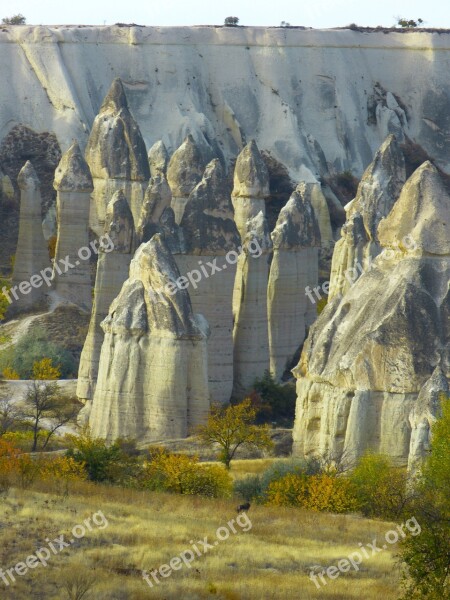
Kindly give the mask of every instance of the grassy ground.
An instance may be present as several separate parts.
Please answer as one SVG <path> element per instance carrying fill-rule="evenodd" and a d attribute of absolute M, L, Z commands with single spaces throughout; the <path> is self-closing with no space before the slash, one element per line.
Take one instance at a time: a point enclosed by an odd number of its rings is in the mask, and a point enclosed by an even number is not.
<path fill-rule="evenodd" d="M 29 490 L 12 489 L 0 499 L 0 566 L 4 571 L 22 561 L 61 534 L 68 540 L 73 539 L 72 528 L 101 510 L 108 524 L 98 515 L 84 536 L 48 560 L 48 566 L 39 565 L 22 576 L 15 575 L 17 583 L 6 586 L 0 578 L 0 598 L 7 600 L 37 599 L 52 600 L 78 597 L 67 595 L 63 582 L 71 581 L 79 589 L 83 582 L 92 586 L 84 600 L 137 600 L 151 598 L 170 600 L 224 599 L 263 600 L 273 599 L 388 600 L 397 598 L 399 574 L 393 561 L 394 545 L 362 562 L 358 572 L 352 569 L 318 589 L 309 578 L 311 565 L 331 566 L 376 538 L 380 541 L 393 524 L 363 519 L 352 515 L 321 514 L 297 509 L 252 506 L 247 516 L 233 524 L 236 534 L 227 523 L 235 517 L 236 500 L 211 500 L 194 497 L 142 492 L 86 484 L 78 484 L 66 499 L 48 493 L 44 488 Z M 180 560 L 182 567 L 150 588 L 142 578 L 142 569 L 150 572 L 185 551 L 191 551 L 195 558 L 188 569 Z M 262 471 L 268 461 L 240 461 L 234 464 L 234 477 Z M 219 526 L 228 528 L 229 538 L 219 542 L 216 533 Z M 205 554 L 199 541 L 205 539 L 214 546 Z M 194 543 L 200 551 L 200 557 L 193 552 Z M 222 529 L 218 535 L 225 537 L 226 531 Z"/>

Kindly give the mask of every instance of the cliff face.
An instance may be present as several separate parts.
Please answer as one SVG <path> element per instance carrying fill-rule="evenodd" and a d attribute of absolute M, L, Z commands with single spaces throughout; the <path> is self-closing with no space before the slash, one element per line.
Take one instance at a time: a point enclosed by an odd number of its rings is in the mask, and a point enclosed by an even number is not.
<path fill-rule="evenodd" d="M 348 30 L 304 30 L 280 28 L 203 27 L 179 28 L 136 27 L 16 27 L 0 30 L 1 73 L 3 81 L 14 82 L 0 90 L 0 139 L 17 123 L 28 125 L 39 131 L 55 131 L 64 152 L 75 137 L 85 147 L 95 117 L 114 77 L 122 77 L 131 111 L 142 132 L 147 148 L 162 139 L 171 155 L 190 132 L 199 143 L 212 147 L 213 155 L 235 156 L 252 137 L 286 167 L 294 180 L 314 179 L 323 168 L 321 149 L 327 161 L 338 171 L 349 169 L 360 175 L 388 133 L 394 133 L 400 142 L 404 133 L 419 143 L 444 169 L 450 165 L 450 158 L 444 143 L 450 126 L 448 63 L 450 52 L 450 35 L 424 32 L 407 33 L 361 33 Z"/>

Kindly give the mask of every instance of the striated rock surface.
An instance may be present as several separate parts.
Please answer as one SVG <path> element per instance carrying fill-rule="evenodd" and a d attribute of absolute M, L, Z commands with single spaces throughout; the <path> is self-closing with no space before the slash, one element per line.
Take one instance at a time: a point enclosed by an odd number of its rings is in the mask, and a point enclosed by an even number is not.
<path fill-rule="evenodd" d="M 77 395 L 84 403 L 93 399 L 98 373 L 98 366 L 104 333 L 100 325 L 107 315 L 111 304 L 119 293 L 128 276 L 130 263 L 135 249 L 135 231 L 133 217 L 127 201 L 122 191 L 117 191 L 107 206 L 104 234 L 100 241 L 93 303 L 89 328 L 81 356 L 78 375 Z M 91 409 L 89 402 L 85 413 Z"/>
<path fill-rule="evenodd" d="M 269 196 L 269 174 L 255 141 L 251 140 L 244 148 L 238 156 L 236 162 L 234 174 L 234 185 L 232 193 L 232 200 L 235 213 L 235 220 L 241 239 L 245 238 L 247 231 L 247 221 L 255 217 L 261 212 L 265 215 L 266 207 L 266 200 Z"/>
<path fill-rule="evenodd" d="M 31 162 L 27 161 L 19 174 L 17 182 L 20 190 L 20 210 L 19 235 L 12 278 L 12 285 L 10 295 L 12 303 L 9 309 L 13 312 L 30 309 L 38 304 L 49 290 L 45 283 L 39 275 L 42 270 L 47 269 L 46 274 L 47 282 L 51 277 L 51 271 L 49 255 L 42 228 L 40 182 Z M 31 286 L 30 281 L 33 276 L 38 276 L 33 281 Z"/>
<path fill-rule="evenodd" d="M 269 367 L 269 342 L 268 333 L 267 290 L 269 274 L 269 263 L 272 251 L 272 244 L 268 224 L 266 219 L 261 211 L 257 216 L 247 222 L 247 234 L 243 242 L 243 251 L 239 257 L 233 295 L 233 306 L 234 326 L 233 330 L 234 352 L 234 377 L 233 396 L 237 398 L 243 397 L 253 384 L 256 378 L 261 378 Z"/>
<path fill-rule="evenodd" d="M 98 380 L 89 420 L 93 435 L 112 440 L 118 437 L 128 437 L 150 441 L 186 437 L 191 427 L 196 426 L 205 419 L 209 409 L 209 395 L 207 377 L 207 324 L 200 315 L 194 317 L 187 289 L 179 289 L 173 294 L 166 292 L 166 285 L 176 281 L 180 275 L 171 253 L 160 235 L 156 234 L 151 241 L 140 246 L 131 264 L 129 277 L 111 306 L 107 317 L 102 324 L 105 334 L 101 353 Z M 154 301 L 155 292 L 159 294 L 159 301 Z"/>
<path fill-rule="evenodd" d="M 270 270 L 267 295 L 270 363 L 270 370 L 275 379 L 280 379 L 291 364 L 305 337 L 307 327 L 314 321 L 316 309 L 305 294 L 305 288 L 317 286 L 318 276 L 318 250 L 321 244 L 319 225 L 310 201 L 308 190 L 301 184 L 293 193 L 285 206 L 281 211 L 275 228 L 271 235 L 274 249 Z"/>
<path fill-rule="evenodd" d="M 405 183 L 399 198 L 386 218 L 378 226 L 378 238 L 383 250 L 373 263 L 372 268 L 364 273 L 342 298 L 337 295 L 327 306 L 311 329 L 299 363 L 295 370 L 298 397 L 294 435 L 294 450 L 296 454 L 307 455 L 315 453 L 344 454 L 349 460 L 359 456 L 368 448 L 391 455 L 399 464 L 415 463 L 429 439 L 423 427 L 423 419 L 429 421 L 428 411 L 435 412 L 432 401 L 424 410 L 420 408 L 426 392 L 418 399 L 423 388 L 438 367 L 448 381 L 450 374 L 450 199 L 435 167 L 427 161 Z M 414 247 L 405 247 L 402 241 L 409 235 L 414 241 Z"/>
<path fill-rule="evenodd" d="M 380 253 L 381 249 L 377 234 L 377 229 L 381 219 L 388 215 L 399 195 L 406 179 L 405 159 L 394 135 L 389 135 L 377 152 L 372 163 L 367 168 L 358 187 L 356 198 L 346 206 L 347 218 L 341 232 L 341 238 L 336 244 L 332 262 L 329 297 L 345 293 L 361 274 L 370 267 L 372 260 Z"/>
<path fill-rule="evenodd" d="M 90 311 L 92 303 L 90 265 L 89 258 L 93 251 L 89 244 L 89 229 L 90 195 L 93 190 L 93 183 L 89 168 L 81 153 L 78 143 L 75 141 L 63 156 L 55 172 L 54 187 L 57 192 L 57 240 L 53 267 L 54 289 L 58 297 Z M 67 258 L 72 266 L 68 268 Z"/>
<path fill-rule="evenodd" d="M 149 164 L 145 144 L 138 126 L 130 112 L 122 81 L 116 77 L 100 108 L 99 113 L 94 121 L 87 145 L 85 155 L 92 174 L 94 185 L 93 199 L 90 223 L 93 230 L 100 236 L 103 231 L 107 204 L 116 191 L 122 189 L 128 199 L 134 220 L 138 223 L 144 195 L 150 176 Z"/>
<path fill-rule="evenodd" d="M 169 155 L 165 145 L 162 140 L 159 140 L 151 147 L 148 153 L 149 166 L 151 177 L 155 177 L 158 175 L 165 175 L 169 161 Z"/>
<path fill-rule="evenodd" d="M 165 209 L 170 207 L 172 196 L 171 191 L 163 172 L 161 172 L 151 178 L 145 194 L 136 233 L 140 244 L 150 240 L 152 236 L 160 230 L 160 219 Z"/>
<path fill-rule="evenodd" d="M 325 251 L 331 251 L 334 245 L 334 241 L 330 218 L 330 213 L 328 207 L 327 201 L 322 191 L 320 183 L 314 183 L 300 182 L 297 187 L 297 189 L 303 197 L 307 197 L 313 209 L 319 226 L 321 242 L 321 248 Z"/>
<path fill-rule="evenodd" d="M 184 238 L 183 253 L 174 255 L 181 275 L 188 278 L 186 284 L 194 311 L 203 315 L 208 321 L 211 333 L 208 343 L 208 354 L 209 360 L 208 373 L 211 397 L 216 402 L 228 402 L 232 393 L 233 377 L 233 345 L 232 332 L 233 328 L 232 299 L 240 238 L 233 219 L 233 212 L 226 177 L 219 160 L 215 159 L 207 165 L 202 179 L 192 192 L 186 205 L 181 222 L 181 228 Z"/>
<path fill-rule="evenodd" d="M 186 204 L 192 191 L 202 178 L 206 163 L 201 149 L 197 144 L 190 133 L 181 145 L 174 153 L 171 158 L 167 168 L 167 177 L 172 193 L 172 201 L 171 206 L 174 211 L 176 222 L 180 225 Z"/>

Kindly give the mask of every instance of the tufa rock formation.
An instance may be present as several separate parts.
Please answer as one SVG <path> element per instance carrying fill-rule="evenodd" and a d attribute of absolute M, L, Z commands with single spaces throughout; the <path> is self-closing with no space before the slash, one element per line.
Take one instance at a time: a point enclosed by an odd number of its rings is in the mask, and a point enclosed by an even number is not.
<path fill-rule="evenodd" d="M 12 313 L 29 309 L 36 307 L 48 291 L 44 284 L 50 285 L 52 271 L 46 242 L 44 238 L 42 228 L 40 182 L 31 162 L 27 161 L 19 174 L 17 182 L 20 190 L 20 210 L 19 235 L 13 271 L 10 298 L 12 302 L 10 309 Z M 45 279 L 39 274 L 45 270 Z"/>
<path fill-rule="evenodd" d="M 371 269 L 363 273 L 343 297 L 337 296 L 327 306 L 311 329 L 298 366 L 293 370 L 297 380 L 297 407 L 294 434 L 294 452 L 299 455 L 322 454 L 343 455 L 351 462 L 367 449 L 388 454 L 400 464 L 415 463 L 428 443 L 427 425 L 437 409 L 425 387 L 432 377 L 430 388 L 446 388 L 443 383 L 436 384 L 442 373 L 448 381 L 450 373 L 450 199 L 435 167 L 426 161 L 405 183 L 399 198 L 386 218 L 378 226 L 378 239 L 383 250 L 374 261 Z M 402 242 L 408 235 L 414 240 L 414 247 L 404 246 Z"/>
<path fill-rule="evenodd" d="M 274 249 L 270 270 L 267 294 L 270 362 L 270 370 L 274 378 L 279 380 L 290 366 L 305 337 L 307 327 L 314 321 L 316 314 L 315 306 L 304 293 L 307 288 L 317 286 L 318 276 L 318 252 L 321 243 L 319 225 L 314 211 L 310 202 L 308 189 L 301 183 L 281 211 L 275 228 L 271 235 Z"/>
<path fill-rule="evenodd" d="M 58 297 L 77 305 L 86 310 L 91 308 L 92 304 L 90 265 L 89 259 L 93 251 L 89 244 L 89 225 L 90 195 L 93 190 L 93 183 L 89 168 L 82 155 L 76 140 L 63 156 L 55 172 L 54 187 L 57 192 L 57 219 L 58 233 L 53 267 L 54 289 Z M 67 258 L 72 266 L 68 267 Z"/>
<path fill-rule="evenodd" d="M 176 223 L 180 225 L 186 204 L 192 191 L 202 178 L 205 165 L 204 155 L 201 149 L 196 143 L 192 135 L 190 133 L 181 145 L 174 153 L 171 158 L 167 168 L 167 179 L 172 192 L 172 201 L 171 205 L 174 211 Z"/>
<path fill-rule="evenodd" d="M 266 206 L 266 200 L 269 196 L 269 174 L 255 141 L 251 140 L 241 152 L 237 158 L 234 173 L 234 186 L 232 194 L 232 200 L 235 213 L 235 221 L 242 240 L 245 238 L 247 231 L 247 221 L 253 218 L 261 211 L 265 216 Z"/>
<path fill-rule="evenodd" d="M 204 421 L 209 410 L 209 395 L 207 377 L 207 324 L 200 315 L 194 316 L 187 290 L 177 288 L 174 294 L 167 291 L 167 287 L 179 278 L 180 274 L 169 250 L 159 233 L 151 241 L 140 246 L 131 264 L 129 278 L 112 304 L 107 317 L 102 324 L 105 335 L 101 353 L 98 380 L 89 420 L 93 435 L 106 438 L 111 441 L 121 436 L 150 441 L 187 437 L 190 428 Z M 157 293 L 158 301 L 153 300 Z"/>
<path fill-rule="evenodd" d="M 373 161 L 367 168 L 358 187 L 356 198 L 346 206 L 347 216 L 346 222 L 342 228 L 342 237 L 336 244 L 332 262 L 329 298 L 345 293 L 363 271 L 370 267 L 372 261 L 379 253 L 381 249 L 377 235 L 377 229 L 381 219 L 388 215 L 399 195 L 406 179 L 405 159 L 394 135 L 390 135 L 384 142 L 376 153 Z"/>
<path fill-rule="evenodd" d="M 77 395 L 84 403 L 93 399 L 98 373 L 98 366 L 104 334 L 100 324 L 108 315 L 109 307 L 120 291 L 124 282 L 128 278 L 129 267 L 135 248 L 135 233 L 133 217 L 127 201 L 122 191 L 117 191 L 107 206 L 104 235 L 100 240 L 93 304 L 89 328 L 80 360 L 77 389 Z M 89 402 L 82 418 L 90 411 Z"/>
<path fill-rule="evenodd" d="M 164 174 L 161 172 L 151 178 L 145 194 L 137 229 L 137 236 L 140 243 L 146 242 L 150 240 L 152 236 L 160 230 L 159 221 L 165 209 L 170 207 L 172 196 L 171 191 Z"/>
<path fill-rule="evenodd" d="M 144 195 L 150 177 L 150 173 L 146 147 L 138 126 L 130 113 L 123 85 L 120 79 L 115 78 L 97 116 L 94 121 L 85 152 L 86 159 L 91 171 L 94 183 L 93 199 L 90 222 L 91 228 L 100 236 L 103 232 L 107 204 L 116 191 L 123 190 L 128 199 L 134 220 L 138 223 Z"/>
<path fill-rule="evenodd" d="M 148 153 L 148 158 L 151 177 L 155 177 L 158 175 L 165 175 L 169 161 L 169 155 L 165 146 L 162 140 L 159 140 L 151 147 Z"/>
<path fill-rule="evenodd" d="M 184 252 L 174 256 L 182 275 L 188 278 L 186 285 L 188 289 L 194 311 L 202 314 L 208 321 L 211 333 L 208 342 L 209 365 L 208 370 L 211 398 L 217 402 L 226 402 L 230 399 L 233 383 L 233 343 L 232 334 L 233 326 L 232 303 L 233 289 L 236 272 L 236 263 L 238 259 L 239 236 L 234 220 L 229 190 L 224 172 L 219 160 L 215 159 L 207 165 L 202 179 L 192 192 L 186 205 L 181 223 L 181 227 L 184 237 Z"/>
<path fill-rule="evenodd" d="M 234 326 L 233 330 L 234 352 L 234 375 L 233 396 L 241 399 L 252 386 L 256 378 L 261 378 L 269 368 L 269 352 L 267 298 L 267 290 L 269 274 L 269 263 L 272 251 L 272 244 L 267 221 L 262 212 L 247 222 L 247 234 L 243 242 L 243 250 L 239 257 L 233 295 L 233 308 Z"/>

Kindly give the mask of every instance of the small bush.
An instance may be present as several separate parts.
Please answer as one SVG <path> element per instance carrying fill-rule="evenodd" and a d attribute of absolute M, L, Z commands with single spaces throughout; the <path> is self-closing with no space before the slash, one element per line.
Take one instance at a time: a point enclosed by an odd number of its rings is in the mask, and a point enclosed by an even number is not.
<path fill-rule="evenodd" d="M 87 477 L 86 472 L 84 467 L 84 463 L 76 461 L 75 459 L 65 456 L 59 456 L 55 458 L 43 459 L 39 460 L 39 475 L 41 479 L 48 482 L 53 487 L 55 494 L 67 496 L 69 494 L 70 486 L 73 482 L 84 481 Z"/>
<path fill-rule="evenodd" d="M 234 494 L 240 496 L 247 501 L 260 501 L 262 496 L 262 491 L 261 478 L 257 475 L 250 475 L 240 479 L 236 480 L 234 484 Z"/>
<path fill-rule="evenodd" d="M 204 465 L 198 464 L 195 469 L 186 480 L 184 493 L 191 495 L 199 495 L 204 497 L 217 498 L 231 497 L 232 487 L 232 480 L 228 471 L 221 465 Z"/>
<path fill-rule="evenodd" d="M 148 489 L 191 495 L 199 495 L 209 497 L 227 497 L 231 495 L 232 481 L 228 471 L 221 465 L 201 465 L 196 456 L 192 457 L 184 454 L 173 454 L 160 447 L 151 448 L 151 459 L 145 466 L 145 476 L 143 482 L 143 486 Z"/>
<path fill-rule="evenodd" d="M 331 473 L 320 473 L 309 476 L 302 474 L 289 474 L 281 479 L 271 482 L 268 488 L 266 504 L 274 506 L 296 506 L 323 512 L 345 513 L 355 510 L 358 506 L 358 502 L 352 491 L 352 487 L 349 480 Z"/>
<path fill-rule="evenodd" d="M 0 492 L 2 493 L 6 492 L 13 483 L 14 476 L 17 471 L 19 461 L 19 457 L 21 453 L 16 447 L 4 438 L 0 438 Z"/>
<path fill-rule="evenodd" d="M 125 457 L 118 441 L 108 447 L 105 439 L 92 437 L 88 427 L 79 436 L 73 435 L 67 436 L 73 446 L 65 453 L 68 458 L 73 459 L 77 462 L 83 464 L 89 480 L 97 482 L 110 482 L 119 483 L 123 462 Z"/>

